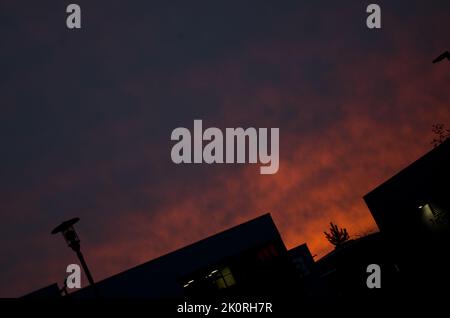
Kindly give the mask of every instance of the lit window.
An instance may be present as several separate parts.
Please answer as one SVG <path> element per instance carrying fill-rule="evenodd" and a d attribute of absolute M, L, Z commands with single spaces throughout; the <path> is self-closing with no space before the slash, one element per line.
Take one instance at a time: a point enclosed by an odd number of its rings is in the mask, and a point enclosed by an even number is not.
<path fill-rule="evenodd" d="M 184 283 L 183 286 L 185 288 L 192 286 L 192 283 L 194 283 L 194 280 L 192 280 L 188 281 L 185 285 Z"/>
<path fill-rule="evenodd" d="M 422 218 L 425 223 L 431 226 L 436 226 L 441 225 L 446 223 L 445 217 L 445 213 L 444 211 L 433 206 L 433 207 L 429 204 L 423 204 L 425 205 L 420 205 L 419 208 L 421 210 L 422 214 Z"/>
<path fill-rule="evenodd" d="M 214 282 L 216 286 L 218 289 L 222 289 L 230 287 L 236 284 L 234 277 L 228 267 L 226 267 L 221 270 L 216 271 L 214 274 Z"/>
<path fill-rule="evenodd" d="M 209 272 L 205 273 L 196 275 L 195 277 L 191 276 L 191 277 L 182 281 L 181 285 L 187 293 L 192 294 L 198 293 L 207 292 L 211 291 L 211 289 L 219 289 L 219 290 L 228 288 L 236 284 L 235 279 L 229 267 L 225 267 L 220 269 L 215 269 Z"/>

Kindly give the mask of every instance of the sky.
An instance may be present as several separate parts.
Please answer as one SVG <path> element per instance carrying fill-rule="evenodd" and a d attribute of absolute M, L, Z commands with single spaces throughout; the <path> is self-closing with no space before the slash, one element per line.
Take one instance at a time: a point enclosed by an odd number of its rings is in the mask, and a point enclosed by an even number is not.
<path fill-rule="evenodd" d="M 0 0 L 0 297 L 17 297 L 65 278 L 66 265 L 77 262 L 75 256 L 61 237 L 50 236 L 51 229 L 62 221 L 77 216 L 82 219 L 77 227 L 85 257 L 96 281 L 266 213 L 270 212 L 287 247 L 291 248 L 306 242 L 317 259 L 333 249 L 323 235 L 331 220 L 346 229 L 353 238 L 378 229 L 361 197 L 431 149 L 432 123 L 450 124 L 450 62 L 430 63 L 434 58 L 449 49 L 450 1 L 376 1 L 382 8 L 382 29 L 370 30 L 365 26 L 367 1 L 134 1 L 77 1 L 82 11 L 82 29 L 67 30 L 65 9 L 69 1 L 14 1 Z M 280 129 L 280 169 L 275 175 L 260 175 L 258 165 L 176 165 L 171 160 L 171 131 L 179 126 L 193 129 L 193 119 L 203 119 L 203 127 L 276 127 Z"/>

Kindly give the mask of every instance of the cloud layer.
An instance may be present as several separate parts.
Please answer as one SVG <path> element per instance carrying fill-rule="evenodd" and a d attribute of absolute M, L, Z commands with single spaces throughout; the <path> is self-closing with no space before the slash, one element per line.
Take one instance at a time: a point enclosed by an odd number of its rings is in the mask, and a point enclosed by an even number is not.
<path fill-rule="evenodd" d="M 449 90 L 450 74 L 448 64 L 433 65 L 430 61 L 448 47 L 447 39 L 436 30 L 449 30 L 447 10 L 436 10 L 424 1 L 408 2 L 410 9 L 406 14 L 401 4 L 383 4 L 383 30 L 370 31 L 364 27 L 364 9 L 358 1 L 345 6 L 331 2 L 303 4 L 296 1 L 277 6 L 269 2 L 238 7 L 222 3 L 217 8 L 203 3 L 197 7 L 140 5 L 125 8 L 113 1 L 106 11 L 88 2 L 79 4 L 90 15 L 82 32 L 75 35 L 56 27 L 58 10 L 50 2 L 23 17 L 16 4 L 3 5 L 1 12 L 11 12 L 9 20 L 0 18 L 9 46 L 1 53 L 2 60 L 10 60 L 1 79 L 1 138 L 4 154 L 1 162 L 0 205 L 2 213 L 0 267 L 0 296 L 18 296 L 56 281 L 63 282 L 66 264 L 77 261 L 61 238 L 50 237 L 49 232 L 60 221 L 75 216 L 82 217 L 78 227 L 85 255 L 96 279 L 101 279 L 267 212 L 271 213 L 288 248 L 305 242 L 320 257 L 332 249 L 322 234 L 330 221 L 346 227 L 351 235 L 357 236 L 377 228 L 361 197 L 431 148 L 431 124 L 439 122 L 450 124 Z M 280 171 L 274 175 L 259 175 L 259 165 L 174 165 L 170 159 L 170 132 L 178 126 L 192 127 L 194 119 L 203 119 L 204 127 L 280 127 Z"/>

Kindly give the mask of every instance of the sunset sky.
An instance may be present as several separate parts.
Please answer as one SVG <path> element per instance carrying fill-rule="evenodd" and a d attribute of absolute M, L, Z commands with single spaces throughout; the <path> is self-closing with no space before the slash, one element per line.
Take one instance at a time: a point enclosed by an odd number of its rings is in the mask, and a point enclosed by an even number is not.
<path fill-rule="evenodd" d="M 64 279 L 66 266 L 78 260 L 61 238 L 49 235 L 52 228 L 64 220 L 77 216 L 82 220 L 76 226 L 82 241 L 82 249 L 95 279 L 99 280 L 270 211 L 288 249 L 306 242 L 313 253 L 322 256 L 332 249 L 323 234 L 331 220 L 346 228 L 354 238 L 377 228 L 361 197 L 431 149 L 431 124 L 442 123 L 450 127 L 450 62 L 430 63 L 434 58 L 450 48 L 450 1 L 445 1 L 263 1 L 50 1 L 6 1 L 0 1 L 0 297 L 15 297 Z M 171 131 L 177 127 L 193 128 L 193 119 L 202 119 L 204 127 L 280 127 L 280 169 L 275 175 L 260 175 L 259 165 L 175 165 L 171 160 Z M 66 29 L 66 5 L 77 2 L 82 8 L 82 30 Z M 366 6 L 374 2 L 382 7 L 382 30 L 369 30 L 366 26 Z"/>

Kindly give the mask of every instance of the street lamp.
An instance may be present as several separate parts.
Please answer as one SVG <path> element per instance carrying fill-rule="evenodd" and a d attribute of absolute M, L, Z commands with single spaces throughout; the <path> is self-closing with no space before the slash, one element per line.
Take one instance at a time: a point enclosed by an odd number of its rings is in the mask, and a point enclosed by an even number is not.
<path fill-rule="evenodd" d="M 50 234 L 62 233 L 63 236 L 68 246 L 74 251 L 75 251 L 90 284 L 94 290 L 94 293 L 97 294 L 97 290 L 96 290 L 93 278 L 86 263 L 82 253 L 81 252 L 80 244 L 80 240 L 75 230 L 74 224 L 81 220 L 77 217 L 63 222 L 52 230 Z"/>

